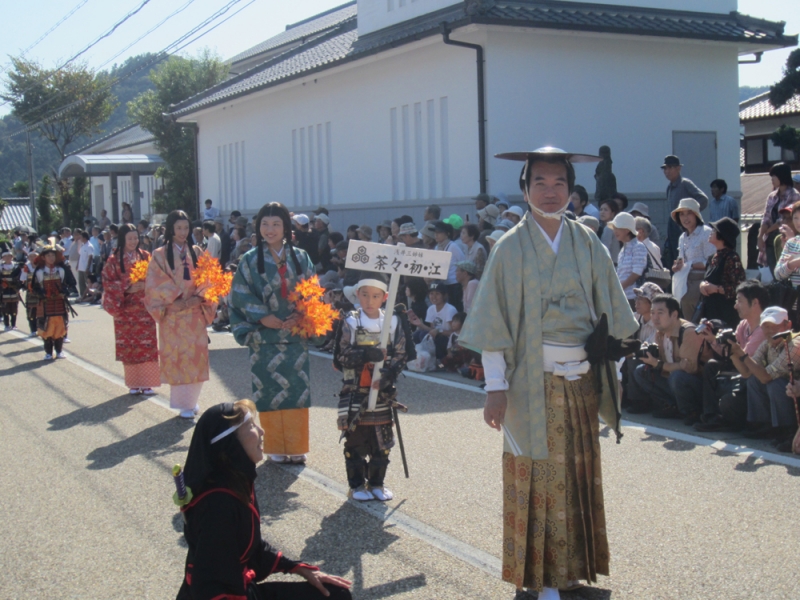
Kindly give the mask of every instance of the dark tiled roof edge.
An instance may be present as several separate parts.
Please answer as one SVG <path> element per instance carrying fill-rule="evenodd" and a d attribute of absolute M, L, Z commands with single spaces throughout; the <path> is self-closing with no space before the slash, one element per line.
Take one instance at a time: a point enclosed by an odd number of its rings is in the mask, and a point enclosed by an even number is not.
<path fill-rule="evenodd" d="M 77 155 L 103 143 L 117 136 L 137 127 L 140 127 L 138 123 L 135 123 L 116 130 L 99 139 L 96 140 L 72 152 L 68 156 Z M 149 135 L 148 139 L 141 140 L 120 146 L 113 146 L 109 149 L 110 151 L 122 149 L 142 144 L 155 139 L 154 136 L 142 128 L 143 131 Z"/>

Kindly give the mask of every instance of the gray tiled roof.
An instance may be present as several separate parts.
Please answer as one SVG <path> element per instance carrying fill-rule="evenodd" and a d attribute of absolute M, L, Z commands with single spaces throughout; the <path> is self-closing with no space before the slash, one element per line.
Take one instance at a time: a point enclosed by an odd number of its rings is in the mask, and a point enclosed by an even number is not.
<path fill-rule="evenodd" d="M 0 231 L 9 231 L 15 227 L 24 225 L 31 226 L 30 198 L 9 198 L 2 201 L 7 204 L 0 210 Z"/>
<path fill-rule="evenodd" d="M 234 64 L 288 44 L 316 36 L 337 26 L 351 18 L 355 17 L 357 8 L 355 0 L 348 3 L 296 24 L 288 26 L 285 31 L 231 58 L 229 62 Z"/>
<path fill-rule="evenodd" d="M 78 154 L 107 154 L 117 150 L 155 141 L 154 135 L 135 124 L 130 126 L 117 130 L 71 153 L 71 155 Z"/>
<path fill-rule="evenodd" d="M 800 114 L 800 94 L 794 96 L 785 104 L 780 109 L 775 109 L 769 101 L 769 91 L 744 101 L 740 105 L 740 121 L 743 122 L 767 118 Z"/>
<path fill-rule="evenodd" d="M 306 41 L 297 47 L 172 107 L 172 116 L 177 117 L 302 76 L 429 36 L 441 34 L 441 22 L 447 22 L 454 29 L 471 23 L 587 31 L 636 35 L 676 37 L 778 46 L 793 46 L 797 44 L 797 36 L 784 36 L 783 24 L 754 19 L 737 13 L 721 14 L 634 8 L 593 4 L 567 4 L 550 0 L 538 1 L 469 0 L 422 17 L 358 38 L 355 6 L 349 6 L 333 13 L 324 13 L 319 20 L 326 23 L 341 11 L 342 20 L 324 33 Z M 301 26 L 321 30 L 315 24 L 317 19 L 312 19 Z M 274 38 L 261 45 L 267 49 Z"/>

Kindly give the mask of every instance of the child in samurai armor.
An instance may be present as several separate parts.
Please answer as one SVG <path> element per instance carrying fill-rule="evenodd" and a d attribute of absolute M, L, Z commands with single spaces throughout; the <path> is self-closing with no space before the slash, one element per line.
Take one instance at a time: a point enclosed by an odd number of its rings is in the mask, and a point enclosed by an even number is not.
<path fill-rule="evenodd" d="M 334 347 L 334 366 L 343 373 L 343 385 L 340 395 L 337 424 L 345 439 L 344 456 L 351 498 L 360 501 L 376 500 L 385 501 L 392 499 L 393 493 L 383 484 L 389 462 L 389 453 L 394 444 L 393 409 L 408 410 L 396 401 L 395 381 L 408 360 L 407 340 L 411 340 L 410 329 L 403 307 L 392 316 L 389 343 L 386 352 L 378 347 L 385 313 L 381 308 L 387 297 L 387 284 L 380 274 L 369 273 L 368 277 L 360 279 L 354 293 L 361 307 L 349 313 L 341 320 Z M 372 380 L 374 364 L 386 358 L 379 381 Z M 368 408 L 371 387 L 378 390 L 377 402 L 373 409 Z"/>
<path fill-rule="evenodd" d="M 30 287 L 36 300 L 37 333 L 44 340 L 45 360 L 66 358 L 62 351 L 63 341 L 66 336 L 68 317 L 69 304 L 67 300 L 68 290 L 67 272 L 64 267 L 57 264 L 63 262 L 62 249 L 55 244 L 55 240 L 51 239 L 50 244 L 40 248 Z"/>
<path fill-rule="evenodd" d="M 3 315 L 5 331 L 16 329 L 16 324 L 19 300 L 19 290 L 22 285 L 20 281 L 21 267 L 13 262 L 13 256 L 11 251 L 7 250 L 2 253 L 2 262 L 0 262 L 0 286 L 1 290 L 0 295 L 0 311 Z"/>

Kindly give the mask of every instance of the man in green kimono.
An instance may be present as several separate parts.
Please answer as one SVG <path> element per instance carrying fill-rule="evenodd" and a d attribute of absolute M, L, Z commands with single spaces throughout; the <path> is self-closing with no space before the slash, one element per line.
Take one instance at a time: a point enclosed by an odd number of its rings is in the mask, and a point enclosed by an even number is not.
<path fill-rule="evenodd" d="M 619 428 L 616 370 L 608 360 L 589 359 L 585 347 L 596 326 L 607 322 L 609 332 L 592 339 L 626 338 L 638 328 L 609 256 L 599 239 L 584 226 L 563 217 L 575 179 L 572 163 L 598 161 L 599 157 L 571 154 L 550 146 L 530 153 L 498 154 L 498 158 L 525 161 L 519 185 L 531 210 L 494 248 L 458 343 L 481 352 L 486 378 L 485 422 L 506 435 L 503 459 L 503 579 L 521 589 L 537 590 L 540 600 L 559 599 L 559 590 L 571 589 L 582 581 L 595 582 L 598 573 L 608 575 L 609 555 L 602 490 L 598 416 L 618 432 Z"/>

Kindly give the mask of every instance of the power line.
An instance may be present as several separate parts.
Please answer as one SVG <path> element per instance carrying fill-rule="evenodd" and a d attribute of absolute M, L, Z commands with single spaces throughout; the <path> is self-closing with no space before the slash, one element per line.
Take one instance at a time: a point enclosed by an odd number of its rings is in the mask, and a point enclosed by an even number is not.
<path fill-rule="evenodd" d="M 3 136 L 0 141 L 4 141 L 33 130 L 53 119 L 59 117 L 69 110 L 90 101 L 98 95 L 107 91 L 117 84 L 138 72 L 144 69 L 151 67 L 169 56 L 173 55 L 197 41 L 257 1 L 251 0 L 232 14 L 226 18 L 182 45 L 180 44 L 227 12 L 233 6 L 243 0 L 231 0 L 229 3 L 166 47 L 165 49 L 158 53 L 154 59 L 134 69 L 109 83 L 105 88 L 98 90 L 89 96 L 81 99 L 59 108 L 40 120 L 13 133 Z"/>

